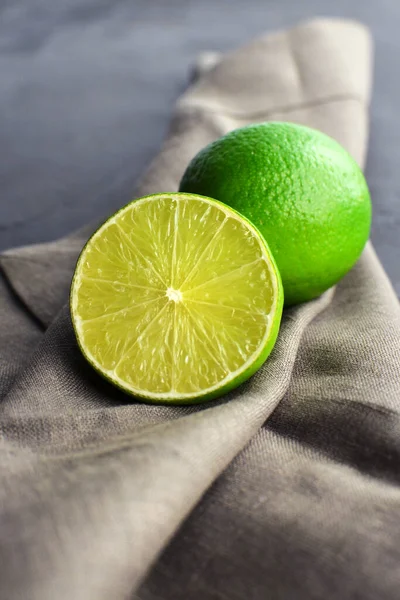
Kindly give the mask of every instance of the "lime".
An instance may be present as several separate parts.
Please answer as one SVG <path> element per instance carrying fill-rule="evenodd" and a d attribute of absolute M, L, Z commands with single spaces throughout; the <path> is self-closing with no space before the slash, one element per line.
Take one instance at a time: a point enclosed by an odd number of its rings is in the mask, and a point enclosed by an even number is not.
<path fill-rule="evenodd" d="M 215 198 L 234 208 L 251 220 L 266 239 L 280 271 L 284 289 L 286 306 L 314 298 L 341 279 L 357 261 L 369 236 L 371 217 L 371 204 L 367 185 L 363 175 L 355 161 L 337 142 L 320 132 L 303 126 L 289 123 L 269 122 L 237 129 L 207 146 L 192 159 L 183 176 L 180 186 L 181 191 L 201 194 Z"/>
<path fill-rule="evenodd" d="M 283 295 L 280 277 L 266 242 L 250 222 L 235 211 L 212 199 L 194 195 L 173 193 L 148 196 L 130 203 L 105 222 L 89 240 L 78 259 L 71 290 L 71 315 L 78 342 L 85 357 L 98 372 L 124 391 L 152 402 L 186 403 L 214 398 L 232 389 L 248 378 L 260 367 L 272 350 L 278 333 L 282 313 Z"/>

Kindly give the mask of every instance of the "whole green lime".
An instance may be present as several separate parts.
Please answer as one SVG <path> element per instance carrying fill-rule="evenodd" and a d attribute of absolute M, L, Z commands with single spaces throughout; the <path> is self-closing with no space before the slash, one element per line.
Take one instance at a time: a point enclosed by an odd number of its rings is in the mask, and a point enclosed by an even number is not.
<path fill-rule="evenodd" d="M 358 165 L 341 145 L 323 133 L 300 125 L 280 122 L 271 122 L 247 126 L 233 131 L 207 146 L 194 157 L 186 169 L 180 184 L 180 191 L 200 194 L 220 200 L 238 211 L 252 221 L 266 239 L 279 268 L 284 288 L 286 306 L 309 300 L 317 296 L 340 280 L 357 261 L 369 236 L 371 217 L 371 202 L 366 181 Z"/>

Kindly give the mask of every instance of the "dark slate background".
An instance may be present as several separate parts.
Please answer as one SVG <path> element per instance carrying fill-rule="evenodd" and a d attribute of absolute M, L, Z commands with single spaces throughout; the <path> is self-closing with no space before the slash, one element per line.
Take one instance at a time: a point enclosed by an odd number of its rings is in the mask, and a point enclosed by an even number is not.
<path fill-rule="evenodd" d="M 375 80 L 371 119 L 371 136 L 367 172 L 374 204 L 373 242 L 396 288 L 400 294 L 400 246 L 399 242 L 400 196 L 400 0 L 55 0 L 0 0 L 0 248 L 55 239 L 91 220 L 105 215 L 129 200 L 136 180 L 157 150 L 165 133 L 174 101 L 186 86 L 190 66 L 199 51 L 231 49 L 260 33 L 292 25 L 305 18 L 316 16 L 338 16 L 356 18 L 370 26 L 376 43 Z"/>

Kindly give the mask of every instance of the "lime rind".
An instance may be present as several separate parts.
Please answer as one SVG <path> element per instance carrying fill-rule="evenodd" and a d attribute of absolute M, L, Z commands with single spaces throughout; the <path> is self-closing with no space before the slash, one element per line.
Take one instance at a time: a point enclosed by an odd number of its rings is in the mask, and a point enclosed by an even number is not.
<path fill-rule="evenodd" d="M 275 343 L 278 334 L 283 304 L 283 291 L 279 273 L 266 241 L 250 221 L 231 208 L 218 201 L 201 196 L 183 193 L 159 194 L 144 197 L 128 204 L 101 225 L 86 244 L 78 260 L 71 288 L 70 304 L 72 320 L 77 340 L 83 355 L 98 373 L 125 392 L 141 400 L 154 403 L 185 404 L 213 399 L 233 389 L 246 380 L 259 369 L 270 353 Z M 186 393 L 178 392 L 172 388 L 169 392 L 155 392 L 135 386 L 117 374 L 115 368 L 106 368 L 96 357 L 88 345 L 83 332 L 84 319 L 80 316 L 81 306 L 78 293 L 83 281 L 82 275 L 84 262 L 87 258 L 89 249 L 105 237 L 105 233 L 131 211 L 136 210 L 142 205 L 159 199 L 171 199 L 177 202 L 184 201 L 188 202 L 199 201 L 218 208 L 227 217 L 245 225 L 251 234 L 256 239 L 261 252 L 261 258 L 268 270 L 272 287 L 272 302 L 266 320 L 265 332 L 256 349 L 236 370 L 228 374 L 209 387 Z M 165 311 L 172 300 L 168 295 L 174 292 L 174 287 L 166 285 L 173 282 L 176 261 L 172 261 L 171 282 L 164 281 L 160 282 L 160 310 Z M 171 253 L 176 252 L 176 234 Z M 157 313 L 153 318 L 154 322 L 161 315 Z M 162 285 L 167 287 L 163 296 Z M 142 331 L 140 335 L 146 335 L 146 331 Z M 149 271 L 152 266 L 149 261 Z M 152 300 L 157 303 L 157 297 Z M 171 345 L 176 344 L 176 338 Z M 174 337 L 176 331 L 174 326 Z"/>

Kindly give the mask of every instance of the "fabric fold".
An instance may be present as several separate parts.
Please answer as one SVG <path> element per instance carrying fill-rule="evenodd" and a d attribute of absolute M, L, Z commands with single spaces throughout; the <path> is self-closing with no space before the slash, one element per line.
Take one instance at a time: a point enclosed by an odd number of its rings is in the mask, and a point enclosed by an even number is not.
<path fill-rule="evenodd" d="M 364 165 L 368 130 L 368 107 L 371 83 L 371 41 L 367 29 L 356 22 L 330 19 L 316 19 L 289 30 L 264 36 L 218 60 L 214 55 L 200 58 L 200 67 L 197 72 L 198 79 L 178 101 L 168 137 L 162 150 L 143 178 L 133 196 L 137 197 L 160 191 L 174 191 L 178 189 L 180 179 L 188 162 L 203 146 L 231 130 L 249 123 L 268 120 L 283 120 L 296 122 L 317 128 L 338 140 L 360 164 Z M 88 228 L 83 228 L 79 233 L 56 242 L 9 250 L 0 257 L 0 264 L 15 291 L 41 322 L 47 326 L 55 317 L 66 301 L 72 270 L 83 244 L 88 236 Z"/>
<path fill-rule="evenodd" d="M 398 443 L 400 316 L 397 298 L 369 244 L 357 266 L 337 287 L 313 302 L 285 311 L 279 339 L 270 359 L 252 379 L 220 401 L 189 407 L 150 406 L 132 402 L 98 377 L 85 363 L 77 347 L 65 302 L 75 260 L 91 228 L 55 243 L 9 251 L 0 258 L 2 270 L 22 303 L 2 303 L 2 329 L 23 313 L 27 343 L 42 337 L 28 361 L 20 333 L 11 362 L 18 369 L 3 362 L 1 376 L 6 383 L 0 404 L 0 429 L 3 439 L 0 449 L 0 517 L 3 534 L 0 539 L 0 588 L 7 600 L 122 599 L 133 597 L 148 600 L 210 599 L 228 597 L 232 600 L 251 597 L 332 598 L 394 599 L 400 582 L 393 557 L 398 556 L 399 534 L 395 525 L 400 504 L 400 493 L 394 485 L 396 464 L 383 457 L 398 456 Z M 256 118 L 283 118 L 314 126 L 336 137 L 363 166 L 366 149 L 371 47 L 368 32 L 356 22 L 317 19 L 288 31 L 266 36 L 228 55 L 203 59 L 196 82 L 178 103 L 166 142 L 137 189 L 136 195 L 176 189 L 187 162 L 201 147 L 221 135 Z M 25 304 L 47 329 L 43 337 L 24 311 Z M 372 439 L 371 427 L 374 435 L 371 454 L 362 451 L 366 440 Z M 381 478 L 373 466 L 384 463 Z M 366 418 L 371 414 L 385 414 L 385 419 Z M 364 511 L 358 527 L 359 506 Z"/>

